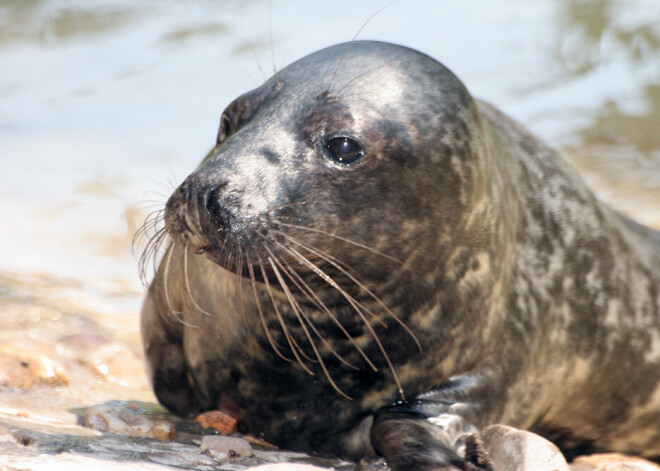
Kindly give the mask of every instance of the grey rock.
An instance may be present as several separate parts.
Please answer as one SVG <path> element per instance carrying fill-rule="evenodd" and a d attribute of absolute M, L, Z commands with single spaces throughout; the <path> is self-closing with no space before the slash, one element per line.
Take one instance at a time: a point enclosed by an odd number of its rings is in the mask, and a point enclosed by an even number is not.
<path fill-rule="evenodd" d="M 288 462 L 285 463 L 268 464 L 250 468 L 249 467 L 250 471 L 328 471 L 328 468 L 323 468 L 311 465 L 295 463 Z"/>
<path fill-rule="evenodd" d="M 173 437 L 176 432 L 174 427 L 170 422 L 150 417 L 135 403 L 108 402 L 108 403 L 93 406 L 87 409 L 83 417 L 83 426 L 106 433 L 155 438 L 163 440 Z"/>
<path fill-rule="evenodd" d="M 497 470 L 516 471 L 569 471 L 568 465 L 560 450 L 552 443 L 540 436 L 530 432 L 503 425 L 492 425 L 483 429 L 480 434 L 487 452 Z"/>
<path fill-rule="evenodd" d="M 57 455 L 43 454 L 36 456 L 15 455 L 11 456 L 3 455 L 0 467 L 0 471 L 12 471 L 16 470 L 27 471 L 69 471 L 73 469 L 88 470 L 93 470 L 97 469 L 107 471 L 171 471 L 171 467 L 150 463 L 143 462 L 119 461 L 110 461 L 102 457 L 98 457 L 79 455 L 71 453 L 62 453 Z"/>
<path fill-rule="evenodd" d="M 235 437 L 211 435 L 212 436 L 204 436 L 201 442 L 201 451 L 219 460 L 225 460 L 230 458 L 243 457 L 249 457 L 254 455 L 250 443 L 246 440 L 241 438 Z"/>

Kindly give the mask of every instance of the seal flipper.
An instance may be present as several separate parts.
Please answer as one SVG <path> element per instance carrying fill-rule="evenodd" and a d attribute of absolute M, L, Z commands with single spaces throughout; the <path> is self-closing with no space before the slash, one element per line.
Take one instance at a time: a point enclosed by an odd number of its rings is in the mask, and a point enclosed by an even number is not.
<path fill-rule="evenodd" d="M 488 458 L 478 437 L 479 416 L 483 415 L 483 402 L 475 400 L 483 391 L 492 389 L 486 387 L 486 376 L 470 374 L 449 379 L 438 389 L 423 394 L 412 400 L 398 402 L 384 407 L 377 411 L 371 431 L 371 439 L 374 449 L 385 458 L 390 468 L 396 471 L 412 469 L 425 471 L 458 469 L 493 471 L 494 467 Z"/>
<path fill-rule="evenodd" d="M 423 471 L 459 469 L 493 471 L 493 468 L 480 445 L 475 432 L 460 433 L 461 430 L 472 430 L 471 426 L 459 415 L 443 414 L 442 420 L 449 419 L 452 423 L 450 427 L 445 428 L 432 422 L 428 418 L 396 412 L 386 412 L 382 410 L 377 413 L 371 432 L 372 444 L 377 452 L 383 456 L 393 471 L 413 469 Z M 459 455 L 458 450 L 463 450 L 464 458 Z"/>

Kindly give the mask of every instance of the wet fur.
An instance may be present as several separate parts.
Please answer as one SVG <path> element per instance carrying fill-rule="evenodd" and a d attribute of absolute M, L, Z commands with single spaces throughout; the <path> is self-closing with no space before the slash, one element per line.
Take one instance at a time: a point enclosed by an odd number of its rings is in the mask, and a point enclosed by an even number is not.
<path fill-rule="evenodd" d="M 623 217 L 601 204 L 558 155 L 490 105 L 473 99 L 457 78 L 437 62 L 415 51 L 383 43 L 357 42 L 325 49 L 288 66 L 260 88 L 237 99 L 225 111 L 217 145 L 167 202 L 162 228 L 145 253 L 147 260 L 161 249 L 165 251 L 144 304 L 142 316 L 144 342 L 155 392 L 162 404 L 182 415 L 220 407 L 239 411 L 241 429 L 287 448 L 358 457 L 378 451 L 393 469 L 474 469 L 463 457 L 466 438 L 487 424 L 500 422 L 537 431 L 555 440 L 568 454 L 588 450 L 614 450 L 651 457 L 660 457 L 660 235 Z M 320 147 L 325 135 L 336 131 L 359 138 L 367 156 L 354 167 L 342 168 L 327 161 Z"/>

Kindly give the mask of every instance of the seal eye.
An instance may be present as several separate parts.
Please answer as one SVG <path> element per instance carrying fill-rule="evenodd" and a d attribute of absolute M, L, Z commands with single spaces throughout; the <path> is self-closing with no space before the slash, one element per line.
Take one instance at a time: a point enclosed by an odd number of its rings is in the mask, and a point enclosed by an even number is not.
<path fill-rule="evenodd" d="M 350 137 L 344 136 L 337 136 L 324 140 L 322 145 L 324 154 L 325 156 L 341 166 L 348 166 L 360 160 L 365 154 L 361 144 L 356 140 Z"/>
<path fill-rule="evenodd" d="M 223 113 L 220 121 L 220 125 L 216 141 L 216 145 L 222 143 L 230 135 L 232 131 L 231 126 L 231 120 L 227 112 Z"/>

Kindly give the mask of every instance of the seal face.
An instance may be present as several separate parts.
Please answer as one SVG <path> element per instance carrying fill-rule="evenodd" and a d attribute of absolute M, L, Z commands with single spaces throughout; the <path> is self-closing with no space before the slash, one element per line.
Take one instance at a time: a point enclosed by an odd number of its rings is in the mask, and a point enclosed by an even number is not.
<path fill-rule="evenodd" d="M 499 422 L 538 431 L 555 440 L 565 451 L 616 450 L 651 457 L 660 456 L 660 246 L 660 234 L 622 217 L 599 202 L 559 156 L 491 106 L 473 99 L 452 72 L 424 54 L 399 46 L 375 42 L 355 42 L 323 49 L 284 68 L 261 87 L 236 99 L 223 113 L 216 146 L 166 202 L 164 232 L 159 232 L 147 254 L 163 242 L 169 244 L 151 285 L 142 310 L 143 337 L 155 393 L 165 406 L 182 415 L 220 407 L 239 419 L 239 428 L 281 446 L 356 458 L 377 451 L 393 469 L 465 468 L 465 438 L 487 424 Z"/>

